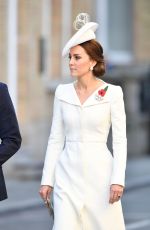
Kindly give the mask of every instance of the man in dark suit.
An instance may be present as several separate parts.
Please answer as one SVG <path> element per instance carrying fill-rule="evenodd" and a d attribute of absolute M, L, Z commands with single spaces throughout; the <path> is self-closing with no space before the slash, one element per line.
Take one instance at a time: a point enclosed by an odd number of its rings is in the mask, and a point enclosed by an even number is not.
<path fill-rule="evenodd" d="M 3 83 L 0 83 L 0 201 L 6 199 L 7 197 L 7 192 L 5 184 L 4 176 L 3 175 L 2 166 L 9 158 L 15 154 L 20 147 L 21 145 L 21 137 L 17 120 L 14 108 L 8 91 L 7 85 Z"/>

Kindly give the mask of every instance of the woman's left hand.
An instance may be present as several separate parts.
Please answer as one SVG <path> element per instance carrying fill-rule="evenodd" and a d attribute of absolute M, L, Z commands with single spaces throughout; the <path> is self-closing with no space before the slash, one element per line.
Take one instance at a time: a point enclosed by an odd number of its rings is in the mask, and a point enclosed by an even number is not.
<path fill-rule="evenodd" d="M 110 196 L 109 203 L 113 204 L 115 202 L 119 201 L 123 194 L 124 187 L 121 185 L 116 184 L 112 184 L 110 188 Z"/>

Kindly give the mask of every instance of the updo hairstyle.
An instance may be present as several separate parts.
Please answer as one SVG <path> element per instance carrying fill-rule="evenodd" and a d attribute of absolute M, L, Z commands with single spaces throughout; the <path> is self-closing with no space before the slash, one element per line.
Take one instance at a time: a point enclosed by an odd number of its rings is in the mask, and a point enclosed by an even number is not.
<path fill-rule="evenodd" d="M 84 49 L 89 56 L 91 60 L 93 60 L 97 62 L 93 69 L 93 71 L 92 71 L 94 76 L 100 78 L 105 74 L 105 63 L 103 53 L 103 49 L 99 42 L 95 41 L 97 40 L 92 39 L 92 40 L 87 41 L 83 43 L 79 44 L 83 49 L 84 47 Z"/>

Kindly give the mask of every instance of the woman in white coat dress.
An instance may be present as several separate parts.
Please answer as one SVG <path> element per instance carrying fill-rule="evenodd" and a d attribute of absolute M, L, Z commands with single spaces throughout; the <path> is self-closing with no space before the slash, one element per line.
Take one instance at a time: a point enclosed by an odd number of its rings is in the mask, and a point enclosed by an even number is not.
<path fill-rule="evenodd" d="M 53 190 L 54 218 L 54 223 L 53 230 L 125 230 L 124 221 L 120 199 L 123 193 L 125 176 L 126 160 L 126 121 L 122 90 L 120 86 L 109 84 L 100 79 L 105 72 L 105 66 L 102 47 L 95 39 L 95 30 L 99 24 L 92 22 L 87 22 L 87 14 L 82 14 L 77 17 L 76 28 L 82 22 L 84 24 L 67 43 L 63 51 L 63 57 L 68 53 L 69 59 L 69 64 L 71 75 L 77 79 L 71 83 L 59 85 L 56 90 L 55 94 L 52 126 L 47 148 L 41 184 L 40 193 L 45 202 L 49 201 L 49 197 Z M 112 125 L 113 145 L 113 154 L 111 154 L 107 147 L 107 139 L 109 131 Z"/>

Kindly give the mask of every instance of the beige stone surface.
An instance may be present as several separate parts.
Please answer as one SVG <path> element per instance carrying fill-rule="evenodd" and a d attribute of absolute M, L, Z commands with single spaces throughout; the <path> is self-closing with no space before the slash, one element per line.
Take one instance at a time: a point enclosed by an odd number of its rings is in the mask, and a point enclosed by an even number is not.
<path fill-rule="evenodd" d="M 150 1 L 148 0 L 134 0 L 134 39 L 135 43 L 134 44 L 135 56 L 137 60 L 137 61 L 148 62 L 150 61 L 150 44 L 149 40 L 150 36 Z"/>

